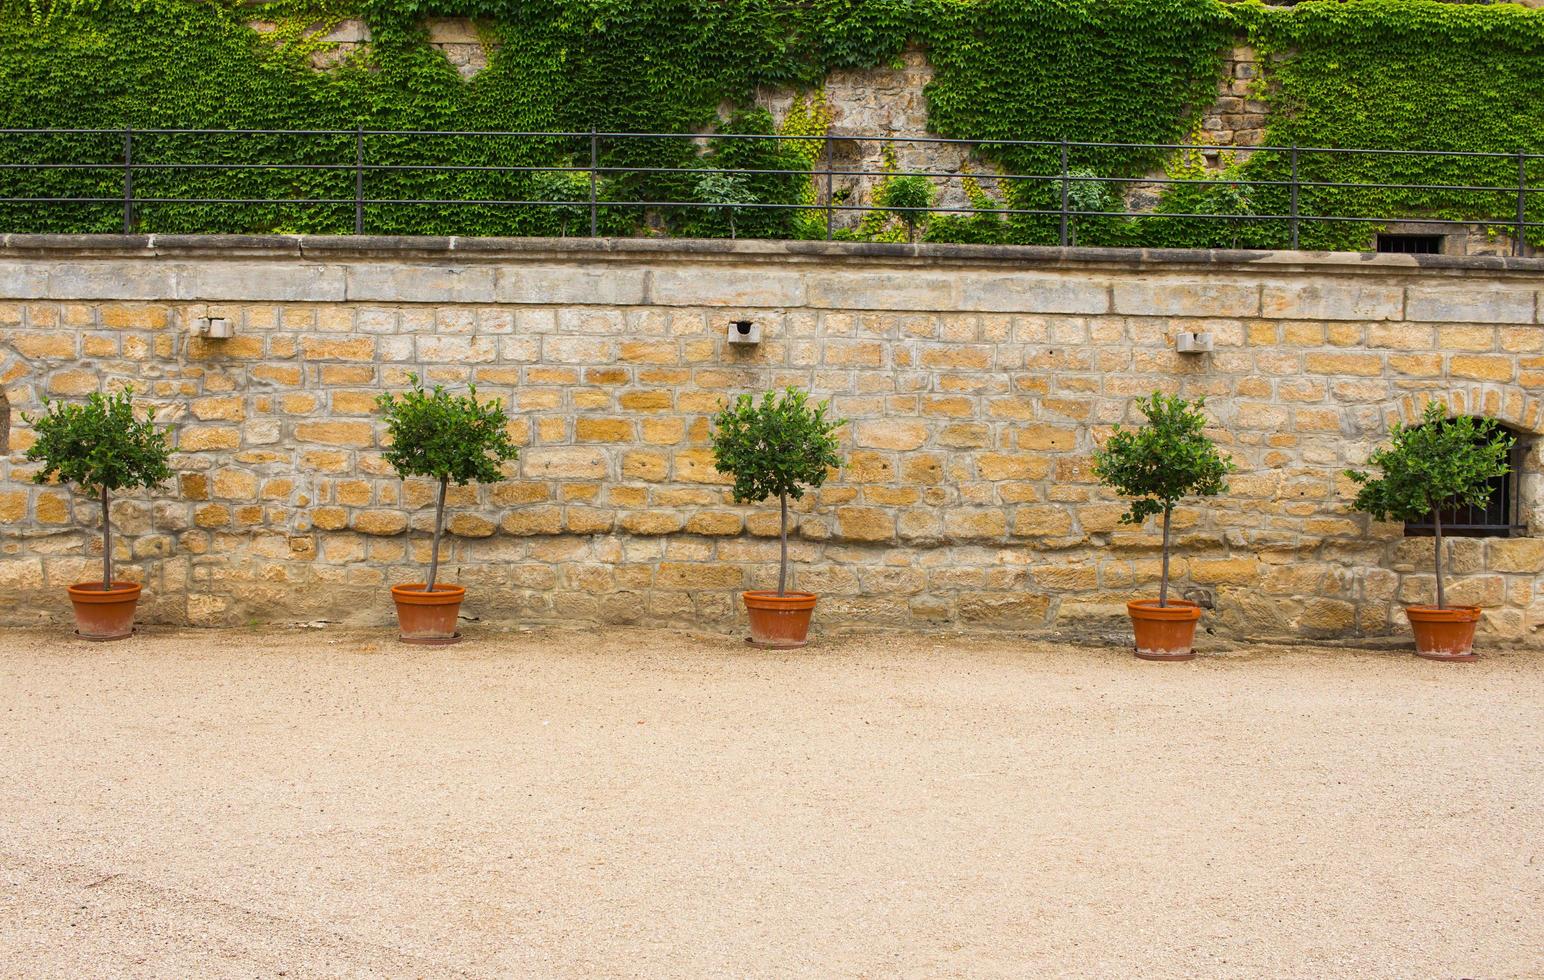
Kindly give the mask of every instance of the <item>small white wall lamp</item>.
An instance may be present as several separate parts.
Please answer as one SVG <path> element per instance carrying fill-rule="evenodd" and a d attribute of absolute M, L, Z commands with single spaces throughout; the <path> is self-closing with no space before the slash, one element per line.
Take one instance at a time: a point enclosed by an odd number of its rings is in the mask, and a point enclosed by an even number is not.
<path fill-rule="evenodd" d="M 761 326 L 749 320 L 736 320 L 730 322 L 727 328 L 727 340 L 729 344 L 749 346 L 758 345 L 761 341 Z"/>
<path fill-rule="evenodd" d="M 1176 334 L 1176 351 L 1180 353 L 1194 354 L 1207 353 L 1213 351 L 1213 336 L 1211 332 L 1199 332 L 1181 331 Z"/>
<path fill-rule="evenodd" d="M 234 336 L 234 324 L 230 319 L 223 317 L 206 316 L 199 318 L 196 322 L 196 332 L 201 336 L 211 339 L 227 339 Z"/>

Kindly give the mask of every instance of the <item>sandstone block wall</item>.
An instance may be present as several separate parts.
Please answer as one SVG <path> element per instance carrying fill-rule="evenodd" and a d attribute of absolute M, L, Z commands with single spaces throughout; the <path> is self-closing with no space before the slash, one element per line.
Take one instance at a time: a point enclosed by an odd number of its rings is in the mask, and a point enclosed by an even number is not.
<path fill-rule="evenodd" d="M 1132 397 L 1157 390 L 1207 396 L 1217 436 L 1240 466 L 1227 497 L 1178 512 L 1177 588 L 1212 602 L 1209 627 L 1235 637 L 1369 635 L 1403 629 L 1400 604 L 1431 597 L 1430 541 L 1347 512 L 1343 471 L 1432 398 L 1500 419 L 1529 438 L 1544 430 L 1544 262 L 1526 259 L 741 242 L 225 238 L 93 239 L 16 236 L 0 239 L 0 381 L 14 412 L 0 469 L 0 582 L 12 597 L 0 622 L 66 621 L 63 585 L 95 574 L 97 505 L 62 488 L 30 484 L 28 413 L 42 401 L 130 384 L 175 432 L 177 480 L 157 494 L 127 493 L 113 505 L 121 570 L 148 585 L 143 611 L 151 621 L 204 624 L 308 621 L 389 622 L 388 584 L 416 579 L 427 556 L 432 487 L 398 480 L 383 463 L 374 399 L 413 372 L 502 401 L 524 450 L 503 484 L 453 492 L 445 574 L 472 590 L 465 612 L 493 621 L 661 622 L 731 629 L 741 615 L 736 591 L 775 581 L 775 508 L 734 505 L 708 451 L 708 417 L 729 396 L 792 383 L 834 401 L 848 459 L 838 478 L 800 502 L 792 551 L 797 586 L 822 593 L 819 624 L 1077 632 L 1119 630 L 1125 600 L 1156 588 L 1156 531 L 1117 524 L 1124 506 L 1093 482 L 1089 455 L 1115 422 L 1133 422 Z M 1544 619 L 1544 538 L 1452 540 L 1453 598 L 1486 607 L 1485 629 L 1514 640 L 1532 640 Z M 1530 444 L 1521 490 L 1531 535 L 1544 530 L 1537 444 Z M 727 322 L 747 317 L 762 325 L 765 342 L 748 350 L 726 344 Z M 1177 354 L 1173 337 L 1180 330 L 1210 331 L 1213 354 Z M 209 315 L 233 321 L 235 337 L 211 341 L 192 332 Z"/>

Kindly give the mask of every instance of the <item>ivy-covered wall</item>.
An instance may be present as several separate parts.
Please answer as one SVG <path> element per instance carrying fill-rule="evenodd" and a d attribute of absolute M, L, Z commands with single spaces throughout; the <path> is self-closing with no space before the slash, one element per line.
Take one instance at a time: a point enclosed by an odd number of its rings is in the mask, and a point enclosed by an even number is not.
<path fill-rule="evenodd" d="M 757 86 L 792 86 L 812 93 L 782 135 L 824 133 L 818 88 L 830 70 L 889 64 L 909 42 L 922 46 L 937 72 L 926 92 L 932 131 L 982 141 L 990 164 L 1019 174 L 1059 171 L 1058 151 L 992 146 L 991 139 L 1181 143 L 1213 98 L 1224 52 L 1243 39 L 1261 51 L 1270 70 L 1257 95 L 1270 103 L 1269 144 L 1544 152 L 1544 10 L 1412 0 L 1310 0 L 1290 8 L 1200 0 L 368 0 L 0 0 L 0 128 L 22 127 L 646 132 L 775 134 L 770 116 L 753 103 Z M 136 135 L 134 146 L 139 231 L 350 232 L 353 204 L 270 204 L 272 198 L 352 199 L 356 135 Z M 810 210 L 748 210 L 739 203 L 813 204 L 813 183 L 801 173 L 730 176 L 728 170 L 807 171 L 820 144 L 781 139 L 734 141 L 600 139 L 596 152 L 610 172 L 599 184 L 602 233 L 803 237 L 824 235 L 824 218 Z M 589 177 L 576 172 L 476 169 L 588 165 L 591 141 L 541 137 L 367 135 L 364 150 L 371 164 L 456 163 L 463 171 L 370 170 L 365 193 L 374 200 L 568 200 L 573 206 L 371 204 L 365 222 L 371 233 L 511 235 L 588 233 Z M 1246 216 L 1286 211 L 1287 155 L 1262 151 L 1223 170 L 1237 185 L 1213 186 L 1193 156 L 1111 146 L 1074 151 L 1071 166 L 1084 176 L 1137 177 L 1160 168 L 1197 182 L 1167 189 L 1159 211 L 1240 215 L 1239 221 L 1080 217 L 1080 244 L 1285 246 L 1286 224 Z M 1305 180 L 1496 185 L 1500 192 L 1309 188 L 1300 199 L 1302 213 L 1513 219 L 1516 210 L 1517 160 L 1303 154 L 1298 167 Z M 0 170 L 0 197 L 122 197 L 122 134 L 110 132 L 84 136 L 0 134 L 0 163 L 103 161 L 103 169 Z M 1055 241 L 1055 217 L 999 213 L 1057 206 L 1059 181 L 1003 182 L 1002 201 L 967 187 L 980 215 L 935 218 L 916 228 L 879 214 L 843 235 L 1013 242 Z M 122 204 L 0 204 L 0 228 L 11 231 L 121 231 Z M 474 17 L 491 53 L 487 68 L 466 79 L 427 41 L 426 18 Z M 362 16 L 372 39 L 324 72 L 311 63 L 329 27 Z M 1371 239 L 1373 225 L 1306 223 L 1305 247 L 1355 247 Z M 1080 183 L 1074 206 L 1084 211 L 1119 210 L 1118 185 Z M 882 182 L 875 197 L 897 208 L 928 197 L 928 187 L 898 178 Z M 642 201 L 696 201 L 720 205 L 711 210 L 643 206 Z M 152 169 L 166 162 L 220 164 L 191 172 Z M 179 204 L 152 200 L 190 197 L 261 203 Z M 1528 178 L 1544 188 L 1544 159 L 1527 163 Z M 328 164 L 337 169 L 304 170 L 255 164 Z M 1544 219 L 1544 192 L 1530 204 L 1530 217 Z M 254 19 L 279 25 L 266 35 L 250 28 Z"/>

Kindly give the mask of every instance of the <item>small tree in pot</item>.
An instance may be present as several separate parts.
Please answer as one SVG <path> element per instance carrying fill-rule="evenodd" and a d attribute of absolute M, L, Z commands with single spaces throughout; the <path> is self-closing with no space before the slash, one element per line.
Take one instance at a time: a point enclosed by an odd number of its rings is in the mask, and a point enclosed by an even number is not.
<path fill-rule="evenodd" d="M 1416 640 L 1416 654 L 1430 659 L 1455 661 L 1474 660 L 1473 639 L 1480 612 L 1477 606 L 1448 606 L 1444 589 L 1442 511 L 1462 506 L 1484 506 L 1490 494 L 1490 482 L 1510 473 L 1509 454 L 1515 440 L 1491 420 L 1463 416 L 1448 418 L 1446 406 L 1436 402 L 1428 404 L 1418 426 L 1393 425 L 1390 444 L 1373 452 L 1368 462 L 1383 473 L 1380 477 L 1349 469 L 1345 474 L 1360 487 L 1352 507 L 1379 520 L 1410 521 L 1431 520 L 1433 529 L 1436 605 L 1411 605 L 1406 609 Z"/>
<path fill-rule="evenodd" d="M 750 620 L 751 641 L 757 645 L 783 648 L 804 646 L 817 596 L 809 592 L 788 591 L 788 499 L 801 499 L 806 487 L 820 488 L 831 469 L 840 465 L 837 441 L 833 434 L 845 422 L 827 418 L 829 400 L 811 405 L 805 392 L 790 387 L 780 395 L 767 391 L 758 403 L 750 394 L 742 395 L 714 418 L 713 442 L 716 470 L 734 477 L 733 496 L 738 503 L 755 503 L 777 496 L 780 508 L 780 562 L 777 592 L 747 591 L 742 594 Z"/>
<path fill-rule="evenodd" d="M 173 476 L 169 464 L 168 429 L 156 428 L 148 414 L 142 421 L 133 415 L 131 387 L 114 394 L 92 393 L 85 404 L 70 404 L 44 399 L 44 415 L 23 417 L 35 428 L 37 440 L 26 453 L 27 460 L 44 463 L 33 479 L 40 484 L 56 476 L 62 482 L 73 483 L 100 499 L 102 518 L 102 580 L 67 586 L 74 607 L 78 635 L 91 640 L 117 640 L 131 635 L 141 584 L 114 579 L 112 550 L 111 493 L 134 487 L 151 489 Z"/>
<path fill-rule="evenodd" d="M 1117 426 L 1106 445 L 1094 455 L 1093 471 L 1101 482 L 1123 496 L 1135 498 L 1121 522 L 1140 525 L 1150 516 L 1162 514 L 1162 555 L 1159 599 L 1129 601 L 1128 611 L 1133 623 L 1137 657 L 1155 660 L 1187 660 L 1193 658 L 1194 630 L 1202 612 L 1196 603 L 1168 598 L 1172 511 L 1178 502 L 1188 496 L 1213 496 L 1227 491 L 1225 476 L 1234 469 L 1232 462 L 1221 454 L 1205 432 L 1204 399 L 1186 400 L 1156 393 L 1135 403 L 1148 422 L 1133 431 Z"/>
<path fill-rule="evenodd" d="M 464 395 L 451 395 L 440 385 L 427 392 L 416 375 L 409 375 L 411 389 L 399 396 L 383 395 L 376 401 L 386 418 L 392 443 L 382 455 L 402 478 L 427 477 L 438 481 L 431 558 L 426 582 L 391 587 L 404 642 L 440 644 L 458 641 L 455 622 L 466 591 L 462 587 L 438 583 L 440 544 L 443 531 L 445 500 L 449 484 L 490 483 L 505 479 L 500 463 L 518 458 L 518 451 L 507 431 L 508 416 L 496 402 L 478 403 L 475 385 Z"/>

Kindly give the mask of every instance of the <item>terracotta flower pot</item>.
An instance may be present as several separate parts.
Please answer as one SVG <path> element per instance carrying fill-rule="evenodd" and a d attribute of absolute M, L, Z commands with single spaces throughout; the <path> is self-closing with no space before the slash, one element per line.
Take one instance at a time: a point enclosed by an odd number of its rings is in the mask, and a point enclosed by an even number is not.
<path fill-rule="evenodd" d="M 396 605 L 402 642 L 427 645 L 443 645 L 459 642 L 461 635 L 456 629 L 459 610 L 465 595 L 465 589 L 459 586 L 437 583 L 434 592 L 424 592 L 424 583 L 411 583 L 392 587 L 391 591 Z"/>
<path fill-rule="evenodd" d="M 80 583 L 66 587 L 74 608 L 78 637 L 94 641 L 106 641 L 127 638 L 132 634 L 134 618 L 142 587 L 138 583 L 114 581 L 111 589 L 103 591 L 100 582 Z"/>
<path fill-rule="evenodd" d="M 1128 602 L 1127 607 L 1133 625 L 1135 640 L 1135 653 L 1138 658 L 1157 661 L 1181 661 L 1194 659 L 1193 641 L 1196 625 L 1201 616 L 1201 609 L 1195 602 L 1170 598 L 1166 606 L 1160 606 L 1157 599 L 1143 599 Z"/>
<path fill-rule="evenodd" d="M 1405 608 L 1413 630 L 1417 656 L 1433 660 L 1462 662 L 1477 660 L 1477 655 L 1473 653 L 1473 640 L 1480 614 L 1479 607 L 1465 606 L 1441 608 L 1433 606 L 1418 605 Z"/>
<path fill-rule="evenodd" d="M 818 598 L 815 594 L 804 592 L 788 592 L 781 596 L 772 591 L 747 591 L 741 594 L 749 615 L 750 641 L 753 645 L 769 648 L 797 648 L 806 645 L 811 616 Z"/>

